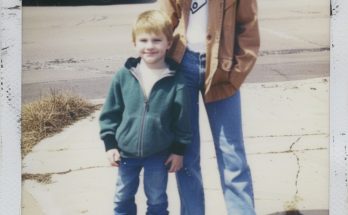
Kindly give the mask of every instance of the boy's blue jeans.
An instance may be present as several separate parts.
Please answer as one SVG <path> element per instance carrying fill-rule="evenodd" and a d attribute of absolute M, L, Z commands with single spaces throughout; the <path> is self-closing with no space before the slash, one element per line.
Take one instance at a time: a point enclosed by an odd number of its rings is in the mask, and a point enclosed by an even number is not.
<path fill-rule="evenodd" d="M 135 202 L 135 197 L 139 184 L 139 175 L 142 168 L 144 168 L 144 189 L 147 200 L 147 210 L 146 215 L 165 215 L 169 214 L 168 209 L 168 203 L 166 191 L 168 178 L 168 170 L 164 163 L 168 157 L 168 153 L 163 153 L 144 158 L 122 158 L 119 166 L 118 175 L 116 186 L 116 192 L 114 200 L 115 207 L 114 212 L 115 215 L 137 215 L 137 210 Z"/>
<path fill-rule="evenodd" d="M 241 110 L 240 95 L 238 91 L 236 94 L 231 97 L 215 102 L 205 104 L 213 137 L 221 183 L 222 188 L 227 209 L 229 215 L 255 215 L 251 174 L 247 163 L 243 140 L 241 116 Z M 199 124 L 199 91 L 202 91 L 204 82 L 205 62 L 205 56 L 186 50 L 181 66 L 182 71 L 186 77 L 187 85 L 191 94 L 192 107 L 191 118 L 191 122 L 193 130 L 193 143 L 189 144 L 185 152 L 184 161 L 184 168 L 176 174 L 181 203 L 181 215 L 204 215 L 204 200 L 203 187 L 200 164 L 200 147 Z"/>

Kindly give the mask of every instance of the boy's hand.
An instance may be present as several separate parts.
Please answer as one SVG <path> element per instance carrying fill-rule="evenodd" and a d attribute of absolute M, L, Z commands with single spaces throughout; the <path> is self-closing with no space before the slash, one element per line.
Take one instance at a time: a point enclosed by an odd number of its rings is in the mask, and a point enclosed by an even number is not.
<path fill-rule="evenodd" d="M 171 154 L 167 160 L 166 159 L 165 165 L 171 164 L 170 165 L 169 167 L 168 165 L 169 170 L 167 171 L 172 172 L 176 172 L 180 170 L 183 166 L 183 156 L 174 154 Z"/>
<path fill-rule="evenodd" d="M 119 167 L 120 157 L 120 155 L 117 149 L 111 149 L 106 152 L 108 160 L 109 160 L 109 162 L 112 166 Z"/>

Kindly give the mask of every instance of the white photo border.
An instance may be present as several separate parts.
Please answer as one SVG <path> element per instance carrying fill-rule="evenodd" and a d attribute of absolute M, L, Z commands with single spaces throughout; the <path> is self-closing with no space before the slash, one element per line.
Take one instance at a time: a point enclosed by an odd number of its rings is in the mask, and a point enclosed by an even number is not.
<path fill-rule="evenodd" d="M 22 13 L 21 1 L 17 0 L 0 0 L 1 9 L 0 30 L 1 65 L 0 72 L 0 163 L 0 211 L 5 214 L 17 215 L 21 213 L 21 164 L 20 143 L 21 87 L 21 23 Z M 348 214 L 348 118 L 348 74 L 347 70 L 348 66 L 348 26 L 347 22 L 348 18 L 348 2 L 344 0 L 331 0 L 332 6 L 331 26 L 330 81 L 330 198 L 330 215 L 343 215 Z"/>
<path fill-rule="evenodd" d="M 348 66 L 348 38 L 348 2 L 344 0 L 331 0 L 332 7 L 331 26 L 331 41 L 330 64 L 330 198 L 330 215 L 344 215 L 348 214 L 348 84 L 347 86 L 348 78 L 347 68 Z"/>
<path fill-rule="evenodd" d="M 21 1 L 17 0 L 0 0 L 1 14 L 0 25 L 1 29 L 0 36 L 1 45 L 0 86 L 0 208 L 1 214 L 9 214 L 14 215 L 21 214 L 21 150 L 20 146 L 21 128 L 20 117 L 21 119 L 21 31 Z"/>

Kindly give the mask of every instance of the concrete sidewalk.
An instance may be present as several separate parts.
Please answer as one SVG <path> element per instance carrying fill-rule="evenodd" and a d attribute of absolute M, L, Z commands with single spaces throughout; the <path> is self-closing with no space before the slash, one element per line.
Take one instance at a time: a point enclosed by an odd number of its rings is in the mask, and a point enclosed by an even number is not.
<path fill-rule="evenodd" d="M 328 194 L 329 154 L 328 150 L 329 136 L 329 79 L 325 77 L 298 81 L 244 84 L 242 88 L 243 121 L 246 150 L 254 181 L 254 187 L 257 215 L 283 214 L 288 210 L 299 209 L 303 215 L 328 215 Z M 48 184 L 43 184 L 33 180 L 24 180 L 23 185 L 23 198 L 22 215 L 75 215 L 79 214 L 100 215 L 112 214 L 112 200 L 117 169 L 110 167 L 107 162 L 103 146 L 98 135 L 98 111 L 91 116 L 78 122 L 67 128 L 61 133 L 42 141 L 23 159 L 23 173 L 51 174 L 52 182 Z M 207 118 L 203 110 L 201 112 L 202 164 L 206 202 L 206 215 L 224 215 L 226 213 L 220 185 L 212 139 Z M 179 215 L 179 201 L 174 177 L 171 173 L 168 188 L 171 214 Z M 145 214 L 145 197 L 141 186 L 137 198 L 140 214 Z"/>

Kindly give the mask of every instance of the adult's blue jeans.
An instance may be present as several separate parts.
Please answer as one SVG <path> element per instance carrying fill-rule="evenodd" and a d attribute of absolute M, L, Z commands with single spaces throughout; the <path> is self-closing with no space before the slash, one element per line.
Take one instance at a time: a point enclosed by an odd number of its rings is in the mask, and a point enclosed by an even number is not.
<path fill-rule="evenodd" d="M 241 109 L 240 94 L 239 91 L 231 97 L 221 100 L 205 104 L 208 117 L 213 138 L 220 177 L 221 184 L 227 210 L 229 215 L 255 215 L 252 184 L 252 180 L 249 167 L 247 163 L 243 140 L 241 116 Z M 199 123 L 199 92 L 202 92 L 205 74 L 205 55 L 186 50 L 181 65 L 182 72 L 186 78 L 187 86 L 189 89 L 192 103 L 191 120 L 193 131 L 193 142 L 187 146 L 184 158 L 184 168 L 176 174 L 181 203 L 181 215 L 204 215 L 204 200 L 203 187 L 200 164 L 200 146 Z"/>
<path fill-rule="evenodd" d="M 168 170 L 164 163 L 168 157 L 167 153 L 155 155 L 145 158 L 121 158 L 116 185 L 116 191 L 114 199 L 114 215 L 137 215 L 137 208 L 135 202 L 135 197 L 139 184 L 139 175 L 142 168 L 144 168 L 144 189 L 147 200 L 147 210 L 146 215 L 168 215 L 168 201 L 166 192 L 168 177 Z"/>

